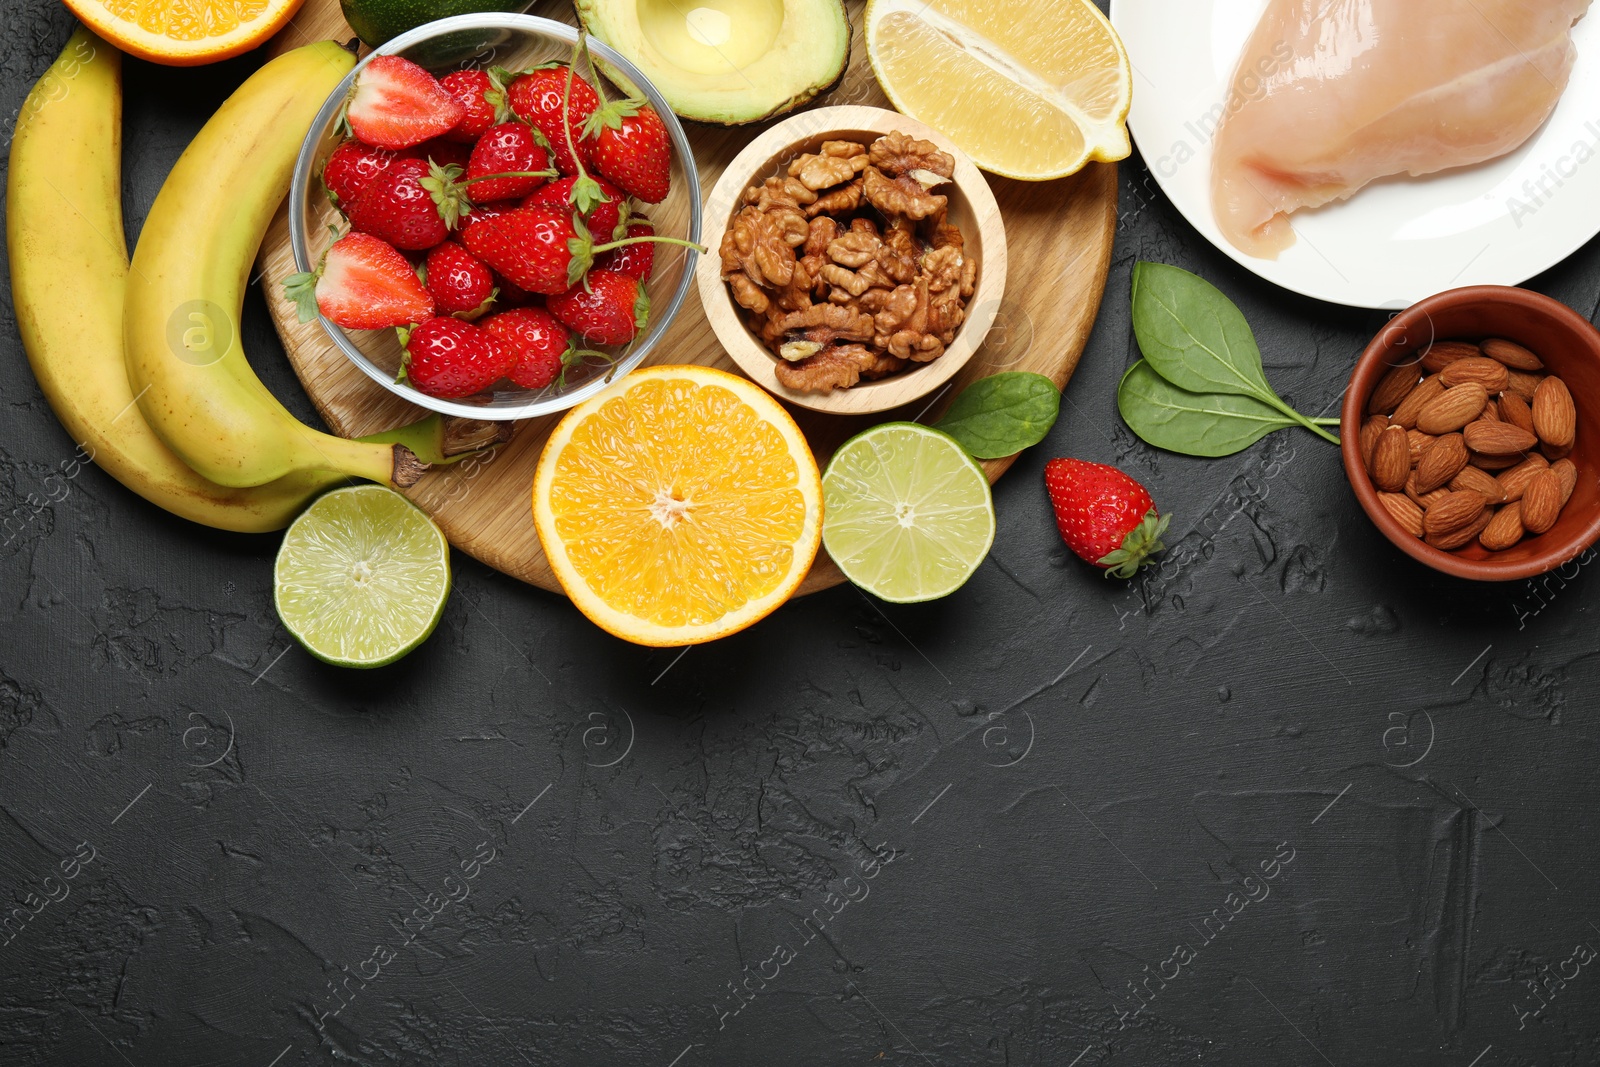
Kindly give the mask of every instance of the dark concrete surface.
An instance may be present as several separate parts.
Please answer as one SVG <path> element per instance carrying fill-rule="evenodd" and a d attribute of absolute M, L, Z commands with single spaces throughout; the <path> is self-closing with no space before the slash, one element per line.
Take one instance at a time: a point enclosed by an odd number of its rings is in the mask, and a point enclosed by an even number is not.
<path fill-rule="evenodd" d="M 0 551 L 0 893 L 39 911 L 0 951 L 0 1064 L 287 1067 L 305 1064 L 975 1065 L 1576 1065 L 1600 1062 L 1597 970 L 1595 575 L 1580 566 L 1543 582 L 1478 587 L 1425 572 L 1386 544 L 1356 508 L 1334 448 L 1302 432 L 1280 433 L 1238 457 L 1211 463 L 1151 452 L 1120 425 L 1113 387 L 1134 356 L 1126 294 L 1133 262 L 1153 258 L 1203 272 L 1242 304 L 1259 333 L 1274 384 L 1304 410 L 1332 410 L 1356 352 L 1384 319 L 1277 292 L 1208 247 L 1161 198 L 1137 157 L 1123 166 L 1123 219 L 1106 304 L 1058 426 L 997 488 L 1000 531 L 991 559 L 956 597 L 920 608 L 879 605 L 847 587 L 792 604 L 750 633 L 680 654 L 629 647 L 588 625 L 567 603 L 457 557 L 457 589 L 437 635 L 401 665 L 366 675 L 321 666 L 291 644 L 270 606 L 273 537 L 226 536 L 165 516 L 90 467 Z M 1176 524 L 1166 563 L 1130 585 L 1105 581 L 1062 550 L 1040 482 L 1045 460 L 1063 454 L 1119 463 L 1147 480 Z M 128 63 L 126 201 L 132 234 L 186 140 L 255 61 L 185 72 Z M 8 303 L 0 305 L 0 512 L 24 518 L 72 447 L 30 378 Z M 9 0 L 0 48 L 0 113 L 11 114 L 65 39 L 71 20 L 53 0 Z M 1600 298 L 1600 249 L 1592 245 L 1532 285 L 1594 315 Z M 247 345 L 274 390 L 310 418 L 256 296 L 247 307 Z"/>

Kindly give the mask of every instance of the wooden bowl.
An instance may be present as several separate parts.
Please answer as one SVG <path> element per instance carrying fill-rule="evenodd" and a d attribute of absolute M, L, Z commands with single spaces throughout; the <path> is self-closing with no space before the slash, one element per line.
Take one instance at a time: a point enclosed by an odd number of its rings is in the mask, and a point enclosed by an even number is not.
<path fill-rule="evenodd" d="M 1409 556 L 1442 573 L 1477 581 L 1517 581 L 1547 573 L 1576 559 L 1600 540 L 1600 333 L 1582 316 L 1551 298 L 1520 288 L 1477 286 L 1448 291 L 1425 300 L 1398 314 L 1372 342 L 1358 360 L 1348 386 L 1341 415 L 1342 456 L 1347 476 L 1363 509 L 1384 535 Z M 1528 537 L 1510 549 L 1492 553 L 1475 541 L 1453 553 L 1437 549 L 1408 533 L 1381 505 L 1360 453 L 1360 429 L 1371 394 L 1387 369 L 1407 360 L 1416 361 L 1435 340 L 1481 341 L 1492 337 L 1513 341 L 1540 355 L 1548 372 L 1563 378 L 1577 402 L 1578 432 L 1570 458 L 1580 472 L 1577 485 L 1557 524 L 1543 535 Z"/>
<path fill-rule="evenodd" d="M 994 323 L 1004 295 L 1007 272 L 1006 238 L 999 208 L 984 176 L 950 140 L 929 126 L 893 111 L 863 106 L 840 106 L 811 110 L 777 124 L 749 144 L 728 166 L 707 200 L 702 243 L 711 251 L 698 262 L 697 281 L 707 318 L 723 347 L 748 377 L 784 401 L 813 410 L 842 414 L 866 414 L 894 409 L 934 392 L 958 373 L 979 348 Z M 962 229 L 968 254 L 979 259 L 975 292 L 967 304 L 968 318 L 942 356 L 925 364 L 914 364 L 892 377 L 828 393 L 797 392 L 782 385 L 774 373 L 779 360 L 745 324 L 745 311 L 736 303 L 721 273 L 720 245 L 747 188 L 781 172 L 798 155 L 816 151 L 825 140 L 848 139 L 869 142 L 896 130 L 933 142 L 956 159 L 953 184 L 937 190 L 949 198 L 949 219 Z"/>

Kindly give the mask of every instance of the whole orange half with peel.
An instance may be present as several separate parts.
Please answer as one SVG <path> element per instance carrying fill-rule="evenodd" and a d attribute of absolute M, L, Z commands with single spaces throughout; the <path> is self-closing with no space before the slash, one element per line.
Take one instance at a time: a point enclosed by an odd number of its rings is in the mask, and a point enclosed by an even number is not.
<path fill-rule="evenodd" d="M 176 66 L 191 66 L 221 61 L 258 47 L 279 30 L 295 13 L 303 0 L 64 0 L 69 8 L 91 29 L 124 52 L 155 63 Z"/>
<path fill-rule="evenodd" d="M 793 595 L 813 564 L 821 538 L 822 490 L 819 470 L 804 436 L 788 413 L 767 393 L 746 379 L 704 366 L 656 366 L 637 371 L 569 412 L 551 435 L 537 469 L 533 489 L 534 520 L 544 551 L 559 582 L 577 607 L 600 627 L 627 641 L 657 647 L 695 644 L 728 636 L 764 618 Z"/>

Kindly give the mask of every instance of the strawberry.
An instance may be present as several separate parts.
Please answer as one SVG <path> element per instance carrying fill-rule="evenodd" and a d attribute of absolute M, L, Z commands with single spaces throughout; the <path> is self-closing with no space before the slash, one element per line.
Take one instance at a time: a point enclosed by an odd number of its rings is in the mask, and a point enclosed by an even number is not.
<path fill-rule="evenodd" d="M 583 284 L 548 299 L 547 304 L 551 313 L 588 343 L 596 345 L 622 345 L 631 341 L 646 327 L 650 299 L 638 279 L 612 272 L 595 270 L 588 273 Z"/>
<path fill-rule="evenodd" d="M 405 151 L 405 154 L 428 160 L 442 167 L 454 165 L 459 167 L 464 171 L 470 159 L 470 146 L 441 137 L 432 139 Z"/>
<path fill-rule="evenodd" d="M 369 146 L 393 149 L 407 148 L 450 131 L 463 119 L 466 110 L 432 75 L 415 63 L 395 55 L 374 56 L 357 78 L 346 108 L 345 119 L 354 135 Z"/>
<path fill-rule="evenodd" d="M 628 245 L 648 242 L 678 244 L 705 253 L 704 247 L 677 238 L 651 237 L 632 238 L 596 245 L 583 222 L 560 208 L 539 206 L 518 208 L 471 226 L 461 237 L 467 249 L 524 290 L 555 296 L 579 284 L 592 267 L 595 255 Z"/>
<path fill-rule="evenodd" d="M 597 256 L 593 269 L 597 271 L 609 271 L 626 275 L 643 282 L 648 281 L 653 273 L 655 244 L 646 242 L 622 247 Z M 653 236 L 655 231 L 648 220 L 640 219 L 627 225 L 623 237 L 636 238 Z"/>
<path fill-rule="evenodd" d="M 322 173 L 322 180 L 331 200 L 336 204 L 346 204 L 353 200 L 365 186 L 401 157 L 391 150 L 371 147 L 353 139 L 342 142 L 329 156 Z"/>
<path fill-rule="evenodd" d="M 518 75 L 496 69 L 494 73 L 507 84 L 506 99 L 512 112 L 542 133 L 551 147 L 557 167 L 564 175 L 579 174 L 579 158 L 586 157 L 590 146 L 582 141 L 583 126 L 600 105 L 599 97 L 592 85 L 565 64 L 550 64 Z M 570 112 L 564 126 L 563 113 L 566 108 L 569 79 L 571 84 Z M 574 148 L 580 155 L 577 159 L 573 154 Z"/>
<path fill-rule="evenodd" d="M 404 158 L 397 161 L 367 185 L 345 210 L 353 229 L 382 238 L 401 250 L 421 250 L 433 247 L 446 239 L 449 228 L 433 192 L 423 183 L 439 181 L 439 168 L 422 159 Z"/>
<path fill-rule="evenodd" d="M 439 79 L 439 85 L 463 107 L 464 115 L 454 128 L 442 135 L 449 140 L 470 143 L 476 140 L 499 121 L 503 121 L 497 102 L 503 107 L 504 96 L 490 74 L 482 70 L 466 69 L 452 72 Z"/>
<path fill-rule="evenodd" d="M 544 306 L 544 296 L 528 292 L 496 272 L 493 276 L 498 290 L 496 298 L 496 307 L 501 308 L 523 307 L 531 305 Z"/>
<path fill-rule="evenodd" d="M 606 104 L 591 115 L 584 126 L 584 137 L 594 139 L 590 154 L 595 170 L 629 194 L 646 203 L 660 203 L 669 194 L 671 181 L 671 146 L 666 127 L 656 111 L 642 101 L 630 99 Z"/>
<path fill-rule="evenodd" d="M 566 327 L 545 309 L 536 307 L 524 307 L 500 312 L 483 320 L 480 326 L 513 353 L 513 366 L 506 376 L 517 386 L 527 389 L 541 389 L 549 385 L 561 375 L 567 363 L 566 357 L 573 349 L 571 337 Z"/>
<path fill-rule="evenodd" d="M 1106 575 L 1129 579 L 1165 547 L 1161 540 L 1170 518 L 1161 516 L 1145 486 L 1114 467 L 1068 458 L 1050 460 L 1045 469 L 1045 481 L 1064 543 L 1079 557 L 1105 570 Z"/>
<path fill-rule="evenodd" d="M 405 332 L 402 341 L 405 352 L 401 377 L 423 393 L 433 397 L 456 399 L 482 392 L 501 378 L 512 368 L 513 353 L 493 336 L 473 324 L 452 317 L 434 317 Z"/>
<path fill-rule="evenodd" d="M 461 216 L 458 225 L 458 236 L 462 235 L 475 224 L 497 217 L 517 208 L 519 203 L 513 201 L 500 201 L 487 203 L 472 203 L 470 210 Z"/>
<path fill-rule="evenodd" d="M 330 248 L 316 272 L 295 275 L 284 282 L 287 295 L 297 303 L 301 323 L 313 320 L 318 311 L 339 326 L 353 330 L 371 330 L 403 326 L 429 318 L 434 314 L 434 300 L 423 286 L 410 262 L 389 244 L 366 233 L 348 233 Z"/>
<path fill-rule="evenodd" d="M 626 210 L 626 194 L 604 179 L 593 178 L 603 197 L 589 211 L 583 212 L 585 223 L 592 234 L 603 240 L 611 240 L 624 235 L 618 232 Z M 544 186 L 531 194 L 522 201 L 522 206 L 549 206 L 571 211 L 575 206 L 576 187 L 580 179 L 576 177 L 563 178 Z"/>
<path fill-rule="evenodd" d="M 472 197 L 490 201 L 522 197 L 529 195 L 558 173 L 551 168 L 551 154 L 541 136 L 533 128 L 520 122 L 507 122 L 491 127 L 472 148 L 464 184 Z M 491 177 L 514 174 L 519 177 Z"/>
<path fill-rule="evenodd" d="M 466 248 L 516 285 L 531 292 L 550 294 L 563 292 L 573 284 L 567 277 L 572 255 L 569 245 L 577 236 L 571 220 L 559 209 L 544 207 L 516 209 L 472 225 L 461 235 Z"/>
<path fill-rule="evenodd" d="M 440 314 L 469 316 L 486 310 L 495 294 L 492 274 L 487 266 L 456 243 L 447 241 L 430 250 L 426 259 L 426 287 L 434 301 Z"/>

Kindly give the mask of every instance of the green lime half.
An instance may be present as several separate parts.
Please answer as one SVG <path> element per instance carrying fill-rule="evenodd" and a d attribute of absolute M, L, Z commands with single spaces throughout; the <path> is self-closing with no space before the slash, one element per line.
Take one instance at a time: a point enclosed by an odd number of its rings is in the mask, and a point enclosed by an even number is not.
<path fill-rule="evenodd" d="M 395 491 L 376 485 L 361 485 L 332 491 L 315 500 L 288 528 L 275 563 L 275 604 L 284 626 L 313 655 L 334 665 L 361 668 L 381 667 L 399 659 L 424 642 L 440 620 L 450 589 L 449 546 L 443 534 L 428 516 Z"/>
<path fill-rule="evenodd" d="M 989 484 L 980 467 L 950 435 L 915 423 L 887 423 L 868 430 L 847 441 L 835 454 L 823 476 L 824 502 L 823 540 L 830 556 L 853 583 L 887 602 L 908 603 L 943 598 L 961 587 L 986 557 L 995 535 L 995 516 Z"/>

